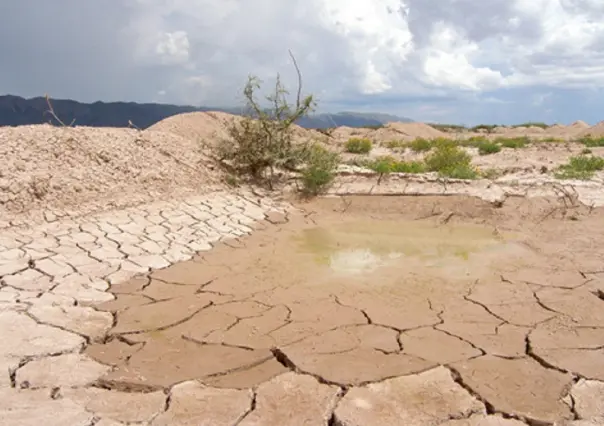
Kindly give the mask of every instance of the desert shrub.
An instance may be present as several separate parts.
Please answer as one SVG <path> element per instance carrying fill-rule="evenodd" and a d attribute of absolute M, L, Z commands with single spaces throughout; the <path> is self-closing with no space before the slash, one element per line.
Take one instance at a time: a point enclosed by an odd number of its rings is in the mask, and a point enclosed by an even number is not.
<path fill-rule="evenodd" d="M 461 149 L 455 146 L 447 145 L 442 145 L 437 147 L 435 151 L 430 154 L 425 158 L 425 162 L 427 170 L 437 172 L 440 176 L 462 179 L 475 179 L 477 176 L 477 171 L 471 164 L 471 156 Z"/>
<path fill-rule="evenodd" d="M 399 140 L 392 140 L 384 143 L 384 144 L 387 148 L 392 149 L 402 148 L 406 146 L 407 145 L 405 141 Z"/>
<path fill-rule="evenodd" d="M 422 173 L 426 171 L 425 163 L 418 161 L 400 161 L 390 156 L 382 156 L 374 160 L 366 162 L 364 166 L 380 174 L 395 173 Z"/>
<path fill-rule="evenodd" d="M 217 149 L 217 156 L 222 165 L 232 173 L 251 177 L 255 182 L 266 184 L 272 189 L 277 179 L 276 170 L 280 169 L 291 170 L 297 170 L 297 166 L 308 158 L 309 147 L 306 143 L 294 144 L 294 138 L 292 126 L 296 120 L 308 114 L 314 106 L 312 94 L 301 99 L 301 76 L 295 60 L 292 56 L 299 79 L 298 94 L 294 105 L 289 104 L 286 97 L 288 93 L 277 76 L 274 92 L 266 98 L 271 108 L 263 108 L 255 96 L 256 90 L 260 89 L 260 81 L 256 77 L 250 76 L 244 90 L 248 114 L 238 120 L 233 120 L 227 129 L 229 137 L 219 142 Z"/>
<path fill-rule="evenodd" d="M 467 147 L 477 147 L 481 144 L 486 143 L 490 142 L 489 141 L 486 137 L 482 136 L 473 136 L 471 137 L 466 139 L 460 140 L 459 145 Z"/>
<path fill-rule="evenodd" d="M 421 138 L 417 138 L 409 143 L 408 145 L 411 150 L 415 152 L 425 152 L 430 150 L 433 146 L 433 142 L 427 139 Z"/>
<path fill-rule="evenodd" d="M 588 180 L 592 178 L 596 171 L 604 170 L 604 158 L 587 155 L 578 155 L 580 156 L 571 157 L 568 163 L 560 166 L 556 170 L 554 174 L 557 179 L 569 179 Z"/>
<path fill-rule="evenodd" d="M 361 154 L 366 154 L 370 152 L 372 148 L 372 144 L 371 140 L 364 138 L 350 138 L 346 143 L 345 147 L 346 151 L 350 153 Z"/>
<path fill-rule="evenodd" d="M 526 122 L 518 124 L 510 126 L 513 128 L 524 127 L 538 127 L 543 129 L 547 129 L 551 126 L 547 124 L 542 122 Z"/>
<path fill-rule="evenodd" d="M 419 161 L 396 161 L 391 164 L 391 172 L 396 173 L 408 173 L 413 174 L 422 173 L 426 172 L 426 167 L 424 163 Z"/>
<path fill-rule="evenodd" d="M 428 123 L 428 125 L 436 129 L 437 130 L 445 132 L 449 132 L 453 131 L 460 132 L 468 129 L 463 125 L 449 124 Z"/>
<path fill-rule="evenodd" d="M 477 146 L 479 154 L 480 155 L 487 155 L 497 153 L 501 151 L 501 146 L 498 144 L 494 142 L 490 141 L 486 141 L 486 142 L 479 143 Z"/>
<path fill-rule="evenodd" d="M 598 137 L 591 136 L 589 135 L 578 139 L 578 143 L 579 142 L 583 144 L 587 147 L 604 147 L 604 136 Z"/>
<path fill-rule="evenodd" d="M 581 152 L 581 154 L 586 155 L 588 154 L 592 154 L 594 152 L 589 148 L 584 148 Z"/>
<path fill-rule="evenodd" d="M 303 192 L 308 195 L 317 195 L 325 191 L 333 181 L 336 175 L 336 171 L 340 161 L 338 153 L 331 152 L 322 146 L 314 143 L 309 149 L 305 165 L 302 170 L 301 175 L 301 181 L 303 188 Z"/>
<path fill-rule="evenodd" d="M 498 143 L 503 147 L 515 149 L 524 147 L 531 141 L 525 135 L 520 137 L 498 138 L 494 141 Z"/>
<path fill-rule="evenodd" d="M 493 125 L 481 124 L 471 128 L 470 130 L 474 132 L 481 130 L 484 130 L 488 132 L 486 133 L 490 133 L 497 127 L 499 127 L 499 125 Z"/>
<path fill-rule="evenodd" d="M 538 140 L 541 142 L 546 142 L 557 143 L 561 143 L 565 142 L 565 140 L 561 138 L 558 138 L 551 136 L 541 139 Z"/>

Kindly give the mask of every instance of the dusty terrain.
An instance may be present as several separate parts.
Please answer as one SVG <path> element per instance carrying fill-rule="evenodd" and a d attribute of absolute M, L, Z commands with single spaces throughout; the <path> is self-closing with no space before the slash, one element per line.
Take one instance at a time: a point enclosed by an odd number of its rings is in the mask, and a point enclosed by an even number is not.
<path fill-rule="evenodd" d="M 584 123 L 547 129 L 570 142 L 535 144 L 482 157 L 467 147 L 478 167 L 504 170 L 498 178 L 469 181 L 440 178 L 431 174 L 392 174 L 378 183 L 374 172 L 345 165 L 327 197 L 304 203 L 293 197 L 287 202 L 257 190 L 226 190 L 205 149 L 224 131 L 224 117 L 207 112 L 175 116 L 147 130 L 29 127 L 0 129 L 0 149 L 7 165 L 0 179 L 0 332 L 5 337 L 0 345 L 0 424 L 5 425 L 312 425 L 444 425 L 449 426 L 604 425 L 604 247 L 604 186 L 601 173 L 586 181 L 557 181 L 549 172 L 585 147 L 570 141 L 589 129 Z M 298 128 L 299 138 L 317 137 L 337 149 L 355 132 L 376 141 L 369 158 L 385 154 L 413 160 L 417 153 L 389 148 L 381 142 L 447 135 L 422 123 L 395 123 L 378 130 L 338 128 L 330 137 Z M 536 129 L 513 129 L 524 134 L 540 134 Z"/>

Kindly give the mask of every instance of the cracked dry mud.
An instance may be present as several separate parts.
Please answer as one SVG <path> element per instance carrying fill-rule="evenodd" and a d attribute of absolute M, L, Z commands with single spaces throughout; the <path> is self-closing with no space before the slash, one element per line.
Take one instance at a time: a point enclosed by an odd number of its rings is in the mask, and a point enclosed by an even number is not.
<path fill-rule="evenodd" d="M 500 207 L 470 197 L 361 197 L 320 199 L 296 209 L 249 193 L 217 194 L 27 227 L 12 227 L 0 231 L 0 327 L 4 338 L 0 343 L 0 425 L 342 425 L 444 425 L 449 426 L 604 425 L 604 285 L 603 210 L 577 206 L 569 210 L 553 199 L 509 199 Z"/>

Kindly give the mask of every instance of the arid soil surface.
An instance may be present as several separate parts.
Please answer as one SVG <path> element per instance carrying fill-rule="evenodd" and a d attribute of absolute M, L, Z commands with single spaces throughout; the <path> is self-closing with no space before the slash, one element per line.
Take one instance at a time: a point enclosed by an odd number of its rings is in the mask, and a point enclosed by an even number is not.
<path fill-rule="evenodd" d="M 0 352 L 6 374 L 1 382 L 0 424 L 9 425 L 90 425 L 307 424 L 364 425 L 599 425 L 604 423 L 604 333 L 601 231 L 604 227 L 603 210 L 546 198 L 512 198 L 498 205 L 472 197 L 336 197 L 300 204 L 294 209 L 248 193 L 237 195 L 222 193 L 171 203 L 160 203 L 78 219 L 66 219 L 33 228 L 14 227 L 2 232 L 2 305 L 0 327 L 5 338 Z"/>
<path fill-rule="evenodd" d="M 344 165 L 328 196 L 305 202 L 248 189 L 227 190 L 206 149 L 224 130 L 225 116 L 197 113 L 173 117 L 148 130 L 28 127 L 0 128 L 0 155 L 8 166 L 0 171 L 0 391 L 0 424 L 61 426 L 178 425 L 444 425 L 449 426 L 604 425 L 604 175 L 585 181 L 559 181 L 549 171 L 583 148 L 575 143 L 543 143 L 482 157 L 471 151 L 477 166 L 505 170 L 498 178 L 467 181 L 424 175 L 393 174 L 382 179 L 370 171 Z M 447 135 L 422 123 L 394 123 L 378 130 L 337 129 L 326 143 L 336 148 L 353 133 L 369 131 L 375 141 Z M 541 131 L 577 135 L 600 128 L 577 123 Z M 369 157 L 385 154 L 413 160 L 413 152 L 390 150 L 378 143 Z M 500 134 L 519 132 L 539 134 L 539 129 L 499 129 Z M 328 137 L 297 128 L 300 137 Z"/>
<path fill-rule="evenodd" d="M 291 213 L 249 236 L 223 245 L 194 259 L 111 287 L 117 298 L 96 308 L 113 311 L 116 321 L 105 342 L 89 346 L 85 354 L 114 368 L 98 379 L 103 387 L 133 392 L 165 390 L 184 381 L 192 394 L 235 392 L 246 402 L 230 413 L 242 417 L 240 424 L 321 424 L 358 425 L 410 424 L 417 425 L 469 425 L 570 424 L 579 418 L 601 423 L 604 372 L 604 291 L 601 260 L 604 253 L 597 245 L 604 220 L 601 210 L 575 209 L 575 220 L 562 220 L 559 212 L 551 215 L 552 201 L 510 202 L 499 209 L 471 198 L 424 198 L 420 199 L 355 197 L 348 200 L 328 199 L 304 206 L 305 214 Z"/>

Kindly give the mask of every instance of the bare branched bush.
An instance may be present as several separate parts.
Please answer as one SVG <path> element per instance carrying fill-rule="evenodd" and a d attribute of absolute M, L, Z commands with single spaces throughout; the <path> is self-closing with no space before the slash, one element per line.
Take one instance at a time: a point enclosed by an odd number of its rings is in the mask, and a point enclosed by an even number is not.
<path fill-rule="evenodd" d="M 312 94 L 302 98 L 302 77 L 294 56 L 290 52 L 298 77 L 298 86 L 295 104 L 291 106 L 287 99 L 288 92 L 284 87 L 278 74 L 276 81 L 274 92 L 265 99 L 270 103 L 268 108 L 262 107 L 256 96 L 256 91 L 260 89 L 261 81 L 254 76 L 250 76 L 243 92 L 245 97 L 248 114 L 241 118 L 233 121 L 228 128 L 229 137 L 221 141 L 218 146 L 218 158 L 236 174 L 249 176 L 258 183 L 266 184 L 272 189 L 278 178 L 276 172 L 280 170 L 297 171 L 298 167 L 308 159 L 310 143 L 294 143 L 294 135 L 292 125 L 300 118 L 310 113 L 315 105 Z"/>

